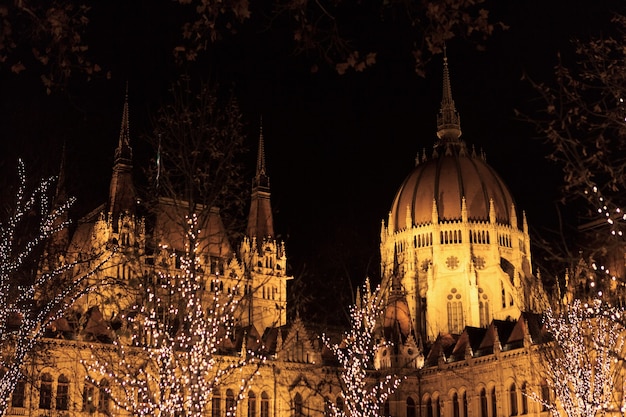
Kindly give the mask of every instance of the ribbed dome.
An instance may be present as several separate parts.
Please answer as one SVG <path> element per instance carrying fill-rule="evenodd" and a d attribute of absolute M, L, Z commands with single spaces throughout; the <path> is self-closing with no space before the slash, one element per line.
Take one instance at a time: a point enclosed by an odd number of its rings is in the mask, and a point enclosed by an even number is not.
<path fill-rule="evenodd" d="M 415 225 L 431 223 L 434 217 L 433 202 L 436 202 L 437 219 L 441 221 L 462 220 L 463 199 L 465 199 L 468 220 L 479 221 L 490 221 L 490 201 L 493 201 L 496 222 L 510 225 L 513 200 L 507 187 L 498 175 L 485 161 L 484 157 L 479 156 L 474 152 L 468 154 L 465 143 L 460 139 L 461 134 L 460 117 L 456 110 L 452 94 L 446 53 L 444 49 L 443 84 L 442 102 L 437 119 L 437 140 L 433 157 L 429 160 L 423 159 L 404 181 L 395 196 L 390 213 L 392 222 L 389 226 L 393 233 Z"/>
<path fill-rule="evenodd" d="M 444 156 L 437 156 L 416 166 L 403 182 L 395 196 L 391 209 L 393 220 L 393 232 L 415 225 L 430 223 L 433 219 L 433 201 L 436 202 L 438 218 L 441 221 L 462 219 L 462 202 L 465 197 L 468 220 L 489 221 L 490 201 L 492 199 L 497 222 L 510 224 L 510 217 L 513 200 L 510 192 L 505 184 L 495 171 L 485 162 L 484 158 L 475 154 L 468 154 L 461 140 L 453 144 L 448 144 Z M 409 218 L 412 224 L 406 224 Z"/>

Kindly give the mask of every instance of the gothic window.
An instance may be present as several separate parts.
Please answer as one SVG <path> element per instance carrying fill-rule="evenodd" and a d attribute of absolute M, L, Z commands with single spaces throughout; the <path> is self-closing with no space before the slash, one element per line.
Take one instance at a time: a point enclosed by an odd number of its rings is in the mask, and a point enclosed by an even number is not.
<path fill-rule="evenodd" d="M 270 417 L 270 399 L 268 395 L 264 392 L 262 392 L 261 396 L 261 400 L 260 417 Z"/>
<path fill-rule="evenodd" d="M 90 381 L 85 381 L 85 384 L 83 392 L 83 411 L 91 412 L 95 411 L 94 402 L 95 389 L 94 385 L 89 382 Z"/>
<path fill-rule="evenodd" d="M 212 417 L 221 417 L 221 396 L 219 390 L 215 390 L 213 393 L 212 401 L 211 414 Z"/>
<path fill-rule="evenodd" d="M 527 389 L 527 384 L 525 381 L 521 386 L 521 414 L 524 415 L 528 414 L 528 399 L 527 394 L 528 396 Z"/>
<path fill-rule="evenodd" d="M 482 388 L 480 392 L 480 417 L 488 417 L 488 408 L 487 397 L 485 388 Z"/>
<path fill-rule="evenodd" d="M 69 410 L 69 379 L 63 375 L 60 375 L 57 381 L 56 402 L 56 409 L 61 410 Z"/>
<path fill-rule="evenodd" d="M 463 330 L 464 326 L 463 309 L 461 300 L 461 296 L 454 287 L 448 297 L 447 309 L 448 315 L 448 324 L 449 332 L 453 334 L 460 334 Z"/>
<path fill-rule="evenodd" d="M 428 397 L 425 403 L 426 411 L 426 417 L 433 417 L 433 414 L 432 399 Z"/>
<path fill-rule="evenodd" d="M 486 294 L 481 294 L 482 290 L 479 287 L 479 297 L 483 298 L 479 300 L 479 313 L 480 323 L 481 327 L 485 327 L 489 325 L 490 321 L 490 317 L 489 306 L 488 298 Z"/>
<path fill-rule="evenodd" d="M 51 374 L 46 373 L 41 376 L 40 382 L 39 397 L 39 409 L 51 409 L 52 403 L 52 384 L 53 380 Z"/>
<path fill-rule="evenodd" d="M 98 411 L 104 413 L 108 413 L 110 405 L 110 394 L 108 381 L 106 379 L 102 379 L 100 382 L 99 394 L 98 399 Z"/>
<path fill-rule="evenodd" d="M 339 411 L 345 411 L 345 406 L 343 398 L 340 396 L 338 396 L 336 400 L 336 406 Z"/>
<path fill-rule="evenodd" d="M 542 410 L 543 411 L 547 411 L 549 406 L 547 405 L 551 403 L 551 394 L 550 389 L 546 381 L 543 381 L 541 385 Z"/>
<path fill-rule="evenodd" d="M 412 397 L 408 396 L 406 403 L 406 417 L 416 417 L 416 409 L 415 402 Z"/>
<path fill-rule="evenodd" d="M 225 407 L 226 415 L 227 417 L 234 416 L 235 412 L 235 400 L 233 391 L 229 388 L 226 392 L 226 398 Z"/>
<path fill-rule="evenodd" d="M 468 417 L 468 407 L 467 394 L 466 392 L 462 392 L 461 396 L 461 400 L 462 416 L 464 417 Z"/>
<path fill-rule="evenodd" d="M 460 413 L 459 398 L 458 394 L 455 392 L 452 397 L 452 403 L 453 413 L 453 417 L 460 417 Z"/>
<path fill-rule="evenodd" d="M 293 407 L 293 416 L 296 417 L 300 417 L 304 416 L 303 411 L 303 401 L 302 397 L 300 393 L 296 393 L 294 398 Z"/>
<path fill-rule="evenodd" d="M 434 401 L 434 409 L 435 407 L 434 413 L 434 417 L 442 417 L 441 408 L 442 403 L 440 398 L 436 398 Z"/>
<path fill-rule="evenodd" d="M 494 416 L 494 417 L 498 415 L 497 410 L 497 400 L 496 389 L 494 386 L 490 391 L 490 395 L 492 412 L 492 416 Z"/>
<path fill-rule="evenodd" d="M 517 392 L 515 384 L 516 383 L 512 383 L 509 388 L 509 392 L 510 412 L 510 416 L 514 416 L 518 415 L 518 411 Z"/>
<path fill-rule="evenodd" d="M 257 416 L 256 411 L 256 396 L 254 392 L 253 391 L 249 391 L 248 396 L 248 404 L 247 417 L 255 417 Z"/>
<path fill-rule="evenodd" d="M 25 391 L 26 381 L 21 377 L 17 382 L 11 398 L 11 406 L 16 408 L 20 408 L 24 407 L 25 401 Z"/>

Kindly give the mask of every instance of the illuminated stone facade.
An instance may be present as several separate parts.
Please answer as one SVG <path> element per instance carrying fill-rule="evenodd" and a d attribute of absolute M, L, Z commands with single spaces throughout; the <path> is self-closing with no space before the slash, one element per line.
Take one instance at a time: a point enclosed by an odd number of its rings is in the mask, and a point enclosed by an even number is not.
<path fill-rule="evenodd" d="M 381 269 L 388 305 L 381 316 L 379 337 L 394 344 L 377 352 L 372 373 L 394 371 L 407 378 L 382 408 L 385 417 L 470 417 L 549 416 L 548 412 L 529 395 L 552 401 L 543 379 L 538 347 L 544 336 L 538 313 L 546 306 L 541 283 L 532 273 L 528 227 L 525 215 L 519 212 L 506 185 L 485 161 L 461 141 L 460 119 L 452 100 L 449 75 L 446 62 L 441 113 L 438 118 L 438 139 L 431 157 L 422 156 L 397 193 L 388 218 L 381 228 Z M 111 287 L 84 297 L 64 319 L 59 319 L 24 370 L 25 377 L 14 394 L 8 415 L 47 416 L 132 416 L 113 401 L 106 389 L 117 390 L 118 379 L 105 375 L 92 375 L 100 386 L 89 384 L 85 365 L 99 352 L 109 351 L 117 317 L 138 300 L 137 283 L 159 287 L 159 273 L 180 273 L 180 255 L 185 250 L 181 220 L 189 208 L 177 201 L 161 199 L 149 228 L 137 200 L 131 172 L 132 160 L 126 101 L 108 201 L 80 220 L 66 255 L 79 260 L 115 241 L 121 249 L 102 271 L 100 277 L 113 277 L 131 285 Z M 341 402 L 336 368 L 318 334 L 299 317 L 289 322 L 286 317 L 288 276 L 285 246 L 275 238 L 270 200 L 270 190 L 261 135 L 246 235 L 234 250 L 227 238 L 217 209 L 204 210 L 199 222 L 204 238 L 198 257 L 207 280 L 219 274 L 223 293 L 235 292 L 241 298 L 233 335 L 220 352 L 225 357 L 241 357 L 245 349 L 260 349 L 269 359 L 257 369 L 251 388 L 239 396 L 239 380 L 226 378 L 212 398 L 206 416 L 229 417 L 228 405 L 238 404 L 235 414 L 241 417 L 313 417 L 325 415 L 326 401 Z"/>

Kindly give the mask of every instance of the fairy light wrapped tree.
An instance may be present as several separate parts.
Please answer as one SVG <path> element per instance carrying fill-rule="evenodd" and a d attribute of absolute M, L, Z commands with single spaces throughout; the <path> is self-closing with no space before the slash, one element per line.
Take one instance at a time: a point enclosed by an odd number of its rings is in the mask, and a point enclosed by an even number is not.
<path fill-rule="evenodd" d="M 113 343 L 113 351 L 106 346 L 92 351 L 91 358 L 83 362 L 94 384 L 103 376 L 110 381 L 115 381 L 116 388 L 106 391 L 116 406 L 139 416 L 203 416 L 210 408 L 214 391 L 226 382 L 237 387 L 236 400 L 248 390 L 259 367 L 266 359 L 256 351 L 248 350 L 244 341 L 240 351 L 224 354 L 222 349 L 226 341 L 231 338 L 234 325 L 234 314 L 239 304 L 238 288 L 223 292 L 224 283 L 219 274 L 204 274 L 198 255 L 198 245 L 201 233 L 196 215 L 188 218 L 188 224 L 185 255 L 181 259 L 180 275 L 161 274 L 159 280 L 168 291 L 167 296 L 146 286 L 144 303 L 138 305 L 127 314 L 128 327 L 133 330 L 129 341 L 119 336 Z M 228 406 L 227 414 L 234 415 L 238 404 L 237 400 Z"/>
<path fill-rule="evenodd" d="M 544 398 L 535 398 L 556 417 L 563 415 L 571 417 L 600 416 L 612 408 L 623 407 L 620 400 L 614 397 L 616 384 L 622 366 L 624 343 L 623 309 L 613 307 L 598 300 L 586 304 L 577 299 L 570 304 L 561 306 L 558 310 L 548 310 L 545 315 L 545 327 L 554 340 L 542 345 L 542 353 L 545 360 L 545 371 L 547 383 L 553 390 L 556 402 L 551 402 Z"/>
<path fill-rule="evenodd" d="M 55 177 L 45 178 L 30 192 L 24 164 L 20 159 L 18 165 L 18 187 L 7 217 L 0 222 L 0 342 L 1 346 L 0 367 L 3 371 L 0 375 L 0 417 L 5 415 L 9 406 L 9 401 L 19 382 L 24 379 L 23 373 L 25 364 L 32 359 L 37 346 L 53 323 L 58 319 L 82 296 L 107 283 L 106 279 L 98 281 L 92 280 L 95 274 L 113 255 L 116 249 L 111 245 L 87 260 L 70 262 L 45 248 L 51 248 L 50 241 L 69 226 L 68 211 L 74 202 L 73 198 L 66 199 L 58 204 L 53 204 Z"/>
<path fill-rule="evenodd" d="M 399 375 L 379 373 L 374 371 L 374 359 L 377 349 L 381 348 L 375 337 L 377 321 L 382 311 L 383 298 L 379 286 L 372 292 L 370 288 L 369 279 L 364 286 L 363 295 L 357 294 L 357 303 L 350 308 L 351 328 L 345 332 L 340 343 L 332 343 L 327 335 L 322 336 L 326 346 L 334 355 L 339 364 L 339 383 L 343 400 L 343 409 L 331 401 L 327 401 L 327 407 L 332 417 L 367 417 L 380 416 L 382 407 L 386 400 L 399 386 L 403 378 Z"/>

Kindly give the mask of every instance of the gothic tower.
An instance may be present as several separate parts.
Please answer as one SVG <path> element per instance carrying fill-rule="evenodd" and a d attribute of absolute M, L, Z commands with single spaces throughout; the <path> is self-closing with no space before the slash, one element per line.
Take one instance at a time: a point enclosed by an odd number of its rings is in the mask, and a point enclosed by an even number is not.
<path fill-rule="evenodd" d="M 519 216 L 511 193 L 500 177 L 486 162 L 484 156 L 468 150 L 461 136 L 460 117 L 453 101 L 447 58 L 444 52 L 443 73 L 443 95 L 437 121 L 437 139 L 430 159 L 424 154 L 416 159 L 416 166 L 399 187 L 392 204 L 387 223 L 383 222 L 381 230 L 381 264 L 384 288 L 391 292 L 393 272 L 398 274 L 406 294 L 411 320 L 416 333 L 426 341 L 433 341 L 440 333 L 460 334 L 465 326 L 485 327 L 494 319 L 517 319 L 522 311 L 532 309 L 533 291 L 529 234 L 525 214 Z"/>
<path fill-rule="evenodd" d="M 245 289 L 244 313 L 248 317 L 241 317 L 242 323 L 253 324 L 259 332 L 263 332 L 266 328 L 286 325 L 287 289 L 287 280 L 291 278 L 286 275 L 286 257 L 284 243 L 277 241 L 275 237 L 270 195 L 270 182 L 266 170 L 263 132 L 262 127 L 259 136 L 256 172 L 252 185 L 251 201 L 248 219 L 247 233 L 240 246 L 240 256 L 245 266 L 247 278 Z"/>

